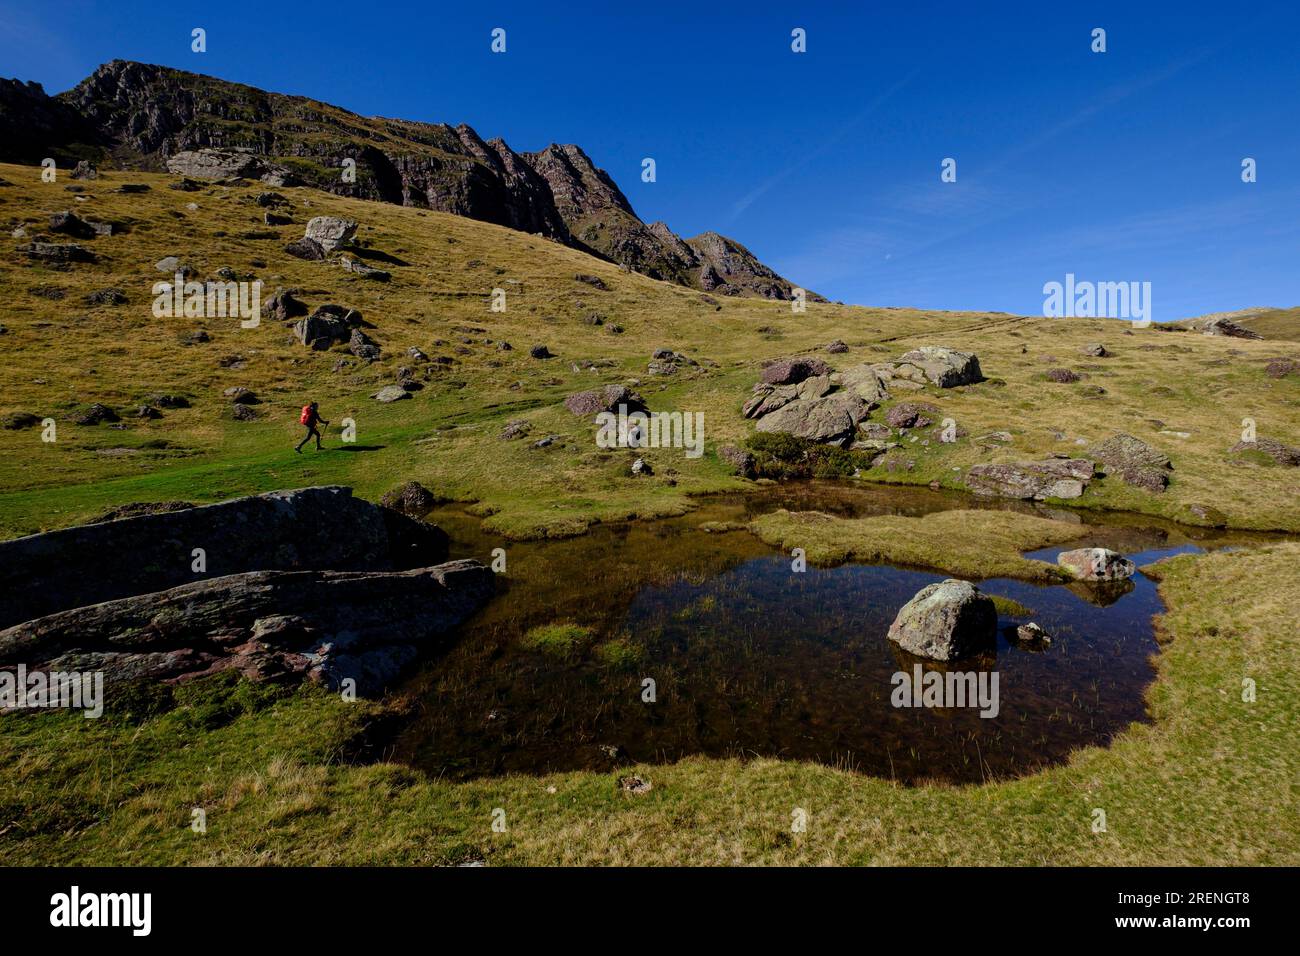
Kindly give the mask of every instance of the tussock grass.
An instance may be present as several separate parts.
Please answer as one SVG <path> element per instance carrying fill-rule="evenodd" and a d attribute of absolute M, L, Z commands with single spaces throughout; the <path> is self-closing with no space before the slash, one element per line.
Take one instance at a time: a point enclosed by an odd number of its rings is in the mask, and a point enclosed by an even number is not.
<path fill-rule="evenodd" d="M 934 570 L 974 580 L 1004 576 L 1042 582 L 1069 581 L 1070 576 L 1054 565 L 1021 557 L 1019 553 L 1078 538 L 1082 529 L 1076 524 L 1012 512 L 969 510 L 944 511 L 916 518 L 890 515 L 853 519 L 840 518 L 818 512 L 792 512 L 782 509 L 756 518 L 748 527 L 761 539 L 788 552 L 801 547 L 810 562 L 825 565 L 850 561 L 894 564 Z"/>

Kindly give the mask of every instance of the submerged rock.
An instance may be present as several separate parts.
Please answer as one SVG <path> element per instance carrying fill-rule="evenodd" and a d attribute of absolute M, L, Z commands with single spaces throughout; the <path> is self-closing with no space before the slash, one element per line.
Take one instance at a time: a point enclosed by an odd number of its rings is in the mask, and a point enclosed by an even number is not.
<path fill-rule="evenodd" d="M 950 579 L 924 588 L 901 608 L 888 632 L 888 638 L 910 653 L 935 660 L 948 661 L 970 656 L 993 647 L 996 639 L 997 613 L 993 601 L 968 582 L 955 579 Z"/>

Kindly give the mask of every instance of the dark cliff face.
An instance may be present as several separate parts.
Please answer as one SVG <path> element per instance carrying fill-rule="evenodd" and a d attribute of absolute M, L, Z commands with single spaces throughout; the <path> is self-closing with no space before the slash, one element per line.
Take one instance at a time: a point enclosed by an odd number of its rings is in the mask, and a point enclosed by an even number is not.
<path fill-rule="evenodd" d="M 760 263 L 744 247 L 712 232 L 685 242 L 662 223 L 644 224 L 612 178 L 575 145 L 552 145 L 538 152 L 518 154 L 499 138 L 486 143 L 471 127 L 366 117 L 303 97 L 283 95 L 170 68 L 113 60 L 66 93 L 51 99 L 38 85 L 0 80 L 0 160 L 30 164 L 49 154 L 63 159 L 97 157 L 126 168 L 161 169 L 175 153 L 210 148 L 242 147 L 281 164 L 307 184 L 342 195 L 425 208 L 470 217 L 565 242 L 649 276 L 720 294 L 790 299 L 791 284 Z M 343 178 L 343 166 L 348 158 L 357 164 L 355 180 Z"/>

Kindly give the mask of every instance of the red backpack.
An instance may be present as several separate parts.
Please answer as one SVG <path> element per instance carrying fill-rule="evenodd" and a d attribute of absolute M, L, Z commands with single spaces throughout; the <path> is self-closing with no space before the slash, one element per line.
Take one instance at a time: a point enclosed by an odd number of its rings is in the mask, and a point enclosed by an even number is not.
<path fill-rule="evenodd" d="M 315 419 L 315 414 L 310 404 L 303 406 L 300 418 L 300 424 L 305 425 L 311 425 Z"/>

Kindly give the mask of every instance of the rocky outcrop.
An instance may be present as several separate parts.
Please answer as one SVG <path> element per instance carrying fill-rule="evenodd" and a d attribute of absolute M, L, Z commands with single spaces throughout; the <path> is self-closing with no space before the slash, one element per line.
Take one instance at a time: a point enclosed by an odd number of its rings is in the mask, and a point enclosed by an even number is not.
<path fill-rule="evenodd" d="M 1092 451 L 1094 456 L 1108 474 L 1116 475 L 1128 484 L 1156 493 L 1163 493 L 1168 483 L 1168 472 L 1173 468 L 1168 456 L 1141 440 L 1121 432 L 1109 438 Z"/>
<path fill-rule="evenodd" d="M 76 527 L 0 542 L 0 628 L 60 611 L 247 571 L 286 570 L 390 571 L 431 565 L 445 560 L 448 543 L 442 530 L 352 496 L 349 487 L 325 486 L 239 498 L 215 504 Z"/>
<path fill-rule="evenodd" d="M 116 60 L 101 66 L 72 90 L 50 99 L 38 85 L 4 81 L 0 94 L 0 161 L 34 163 L 47 155 L 110 159 L 123 166 L 169 170 L 191 182 L 255 177 L 274 185 L 300 183 L 348 196 L 443 211 L 541 235 L 570 244 L 647 275 L 705 291 L 777 299 L 792 298 L 792 286 L 735 241 L 711 232 L 684 241 L 661 223 L 642 223 L 611 177 L 574 145 L 553 145 L 534 153 L 517 153 L 498 138 L 486 143 L 472 128 L 365 117 L 303 97 L 283 95 L 161 66 Z M 340 175 L 346 160 L 355 166 L 354 178 Z M 292 248 L 309 252 L 310 245 L 299 239 Z"/>
<path fill-rule="evenodd" d="M 1071 573 L 1077 580 L 1106 582 L 1121 581 L 1130 578 L 1136 571 L 1135 564 L 1118 553 L 1108 549 L 1098 547 L 1077 549 L 1064 552 L 1058 555 L 1057 564 Z"/>
<path fill-rule="evenodd" d="M 966 487 L 978 495 L 985 496 L 1040 500 L 1048 498 L 1071 499 L 1080 497 L 1094 474 L 1095 464 L 1089 459 L 1049 459 L 1041 462 L 974 465 L 968 471 L 965 478 Z"/>
<path fill-rule="evenodd" d="M 823 397 L 800 399 L 789 403 L 763 416 L 758 422 L 757 429 L 761 432 L 782 432 L 813 442 L 843 445 L 852 441 L 859 423 L 866 418 L 870 410 L 868 405 L 856 396 L 843 390 Z"/>
<path fill-rule="evenodd" d="M 909 653 L 939 661 L 953 661 L 992 648 L 996 644 L 997 613 L 993 601 L 968 582 L 951 579 L 926 586 L 901 608 L 888 632 L 888 639 Z"/>
<path fill-rule="evenodd" d="M 788 385 L 797 384 L 811 377 L 828 375 L 834 370 L 822 360 L 815 358 L 778 359 L 764 368 L 761 377 L 761 383 L 772 385 Z"/>
<path fill-rule="evenodd" d="M 334 690 L 349 686 L 361 695 L 378 693 L 424 650 L 435 646 L 487 601 L 494 589 L 494 574 L 476 561 L 458 561 L 402 572 L 292 571 L 256 571 L 217 577 L 163 590 L 58 612 L 0 631 L 0 668 L 20 665 L 48 670 L 103 671 L 108 682 L 130 679 L 184 680 L 231 669 L 253 680 L 314 680 Z"/>

